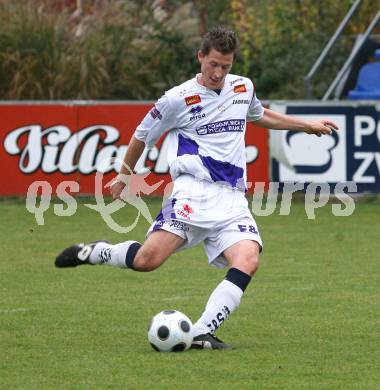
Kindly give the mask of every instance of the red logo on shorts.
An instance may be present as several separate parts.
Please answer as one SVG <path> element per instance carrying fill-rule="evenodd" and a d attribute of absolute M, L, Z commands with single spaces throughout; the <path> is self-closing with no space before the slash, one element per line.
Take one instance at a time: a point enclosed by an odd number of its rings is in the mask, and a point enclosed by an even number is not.
<path fill-rule="evenodd" d="M 189 214 L 193 213 L 193 209 L 187 204 L 186 203 L 183 207 L 183 211 L 187 213 L 188 214 Z"/>
<path fill-rule="evenodd" d="M 185 204 L 182 206 L 182 210 L 177 211 L 176 213 L 184 218 L 189 219 L 190 219 L 190 213 L 191 215 L 194 211 L 189 204 Z"/>

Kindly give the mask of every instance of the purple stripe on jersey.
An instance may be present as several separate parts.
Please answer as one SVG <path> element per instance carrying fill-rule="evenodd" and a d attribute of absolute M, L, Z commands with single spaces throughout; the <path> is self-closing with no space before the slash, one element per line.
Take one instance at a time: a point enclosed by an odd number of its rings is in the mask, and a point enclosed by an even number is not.
<path fill-rule="evenodd" d="M 243 177 L 244 173 L 244 169 L 227 162 L 220 161 L 212 158 L 213 157 L 199 155 L 199 147 L 196 141 L 187 138 L 179 134 L 178 137 L 178 145 L 177 156 L 188 155 L 198 155 L 201 160 L 203 165 L 206 167 L 210 174 L 211 179 L 216 182 L 229 183 L 233 188 L 237 188 L 245 192 L 246 190 Z"/>
<path fill-rule="evenodd" d="M 245 190 L 244 182 L 243 177 L 244 172 L 243 168 L 234 165 L 227 162 L 216 160 L 209 156 L 200 156 L 203 164 L 208 170 L 213 181 L 218 182 L 222 182 L 229 183 L 232 187 L 237 188 L 241 190 Z"/>
<path fill-rule="evenodd" d="M 180 156 L 188 154 L 189 155 L 198 155 L 199 146 L 196 142 L 192 140 L 182 136 L 180 133 L 178 136 L 178 145 L 177 156 Z"/>

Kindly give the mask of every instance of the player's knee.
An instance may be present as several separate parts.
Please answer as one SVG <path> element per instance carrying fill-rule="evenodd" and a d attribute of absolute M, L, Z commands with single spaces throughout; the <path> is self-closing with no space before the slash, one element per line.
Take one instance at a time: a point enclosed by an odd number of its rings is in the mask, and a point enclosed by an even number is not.
<path fill-rule="evenodd" d="M 259 262 L 259 257 L 257 254 L 250 259 L 251 266 L 251 270 L 250 274 L 252 275 L 256 272 L 259 267 L 260 261 Z"/>
<path fill-rule="evenodd" d="M 242 267 L 244 268 L 244 272 L 251 276 L 256 272 L 259 266 L 259 258 L 257 254 L 251 253 L 253 254 L 247 254 L 247 255 L 242 262 Z"/>
<path fill-rule="evenodd" d="M 164 260 L 160 255 L 159 251 L 148 248 L 141 247 L 137 253 L 133 265 L 134 269 L 138 271 L 145 272 L 149 272 L 154 270 L 160 266 Z"/>
<path fill-rule="evenodd" d="M 244 257 L 240 259 L 238 268 L 242 271 L 251 276 L 258 270 L 259 266 L 259 255 L 257 251 L 253 250 L 246 253 L 245 253 Z"/>

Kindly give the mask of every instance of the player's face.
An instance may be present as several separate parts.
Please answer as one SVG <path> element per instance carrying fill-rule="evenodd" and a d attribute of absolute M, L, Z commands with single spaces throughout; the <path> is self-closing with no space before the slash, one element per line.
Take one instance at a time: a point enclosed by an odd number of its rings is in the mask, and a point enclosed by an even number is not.
<path fill-rule="evenodd" d="M 201 52 L 198 52 L 198 59 L 201 65 L 201 76 L 200 83 L 208 88 L 213 89 L 222 89 L 224 84 L 225 77 L 229 72 L 232 66 L 234 58 L 234 53 L 223 54 L 212 48 L 209 54 L 205 55 Z"/>

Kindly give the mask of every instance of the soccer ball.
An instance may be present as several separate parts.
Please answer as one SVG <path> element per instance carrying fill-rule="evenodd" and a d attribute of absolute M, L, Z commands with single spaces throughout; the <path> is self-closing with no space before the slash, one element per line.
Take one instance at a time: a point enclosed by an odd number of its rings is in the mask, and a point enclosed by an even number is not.
<path fill-rule="evenodd" d="M 181 352 L 190 348 L 193 339 L 192 332 L 192 324 L 190 319 L 184 314 L 175 310 L 165 310 L 154 316 L 150 324 L 148 331 L 148 339 L 153 349 L 159 352 Z"/>

